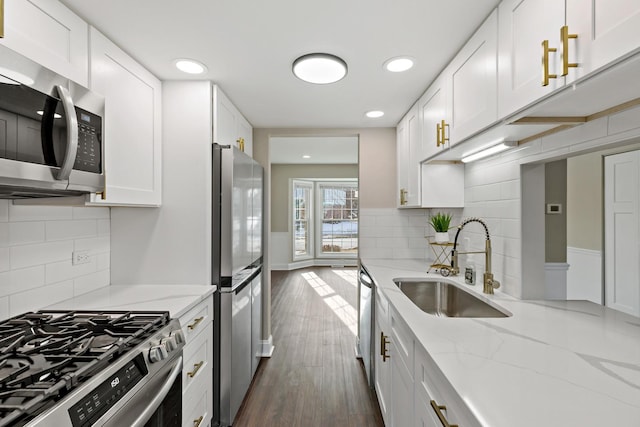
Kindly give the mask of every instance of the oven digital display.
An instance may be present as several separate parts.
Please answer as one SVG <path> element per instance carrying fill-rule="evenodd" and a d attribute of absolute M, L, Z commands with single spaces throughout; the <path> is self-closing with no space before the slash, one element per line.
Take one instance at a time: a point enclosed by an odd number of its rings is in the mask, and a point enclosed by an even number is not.
<path fill-rule="evenodd" d="M 141 380 L 148 374 L 143 355 L 140 354 L 131 361 L 120 369 L 92 391 L 84 398 L 70 408 L 69 413 L 73 427 L 80 427 L 91 426 L 123 397 Z"/>

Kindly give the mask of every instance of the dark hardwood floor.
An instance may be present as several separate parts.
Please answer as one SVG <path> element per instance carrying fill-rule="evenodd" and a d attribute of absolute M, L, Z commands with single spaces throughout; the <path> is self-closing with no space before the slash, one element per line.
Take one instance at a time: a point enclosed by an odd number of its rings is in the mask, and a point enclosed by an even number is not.
<path fill-rule="evenodd" d="M 271 358 L 264 358 L 259 366 L 250 389 L 234 423 L 234 427 L 245 426 L 348 426 L 384 426 L 374 392 L 369 390 L 360 359 L 355 358 L 355 339 L 357 327 L 357 308 L 356 268 L 315 267 L 293 271 L 272 271 L 272 332 L 275 350 Z"/>

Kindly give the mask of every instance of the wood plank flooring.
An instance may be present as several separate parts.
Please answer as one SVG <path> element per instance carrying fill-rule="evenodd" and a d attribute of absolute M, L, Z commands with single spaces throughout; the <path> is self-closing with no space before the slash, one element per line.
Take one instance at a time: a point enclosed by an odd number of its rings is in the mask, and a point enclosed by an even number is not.
<path fill-rule="evenodd" d="M 234 427 L 251 426 L 306 426 L 343 426 L 347 427 L 372 426 L 384 426 L 375 395 L 368 387 L 361 361 L 355 357 L 355 339 L 357 327 L 357 308 L 356 268 L 315 267 L 293 271 L 272 271 L 272 332 L 275 350 L 271 358 L 264 358 L 259 366 L 250 389 L 234 423 Z"/>

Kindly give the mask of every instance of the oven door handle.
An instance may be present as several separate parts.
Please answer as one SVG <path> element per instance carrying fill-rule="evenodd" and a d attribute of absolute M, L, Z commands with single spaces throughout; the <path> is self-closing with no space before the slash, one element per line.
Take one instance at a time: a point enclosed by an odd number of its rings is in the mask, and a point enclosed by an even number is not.
<path fill-rule="evenodd" d="M 182 370 L 183 357 L 180 356 L 173 367 L 164 383 L 157 394 L 149 404 L 131 425 L 133 427 L 142 427 L 152 416 L 160 406 L 172 387 L 175 380 Z"/>

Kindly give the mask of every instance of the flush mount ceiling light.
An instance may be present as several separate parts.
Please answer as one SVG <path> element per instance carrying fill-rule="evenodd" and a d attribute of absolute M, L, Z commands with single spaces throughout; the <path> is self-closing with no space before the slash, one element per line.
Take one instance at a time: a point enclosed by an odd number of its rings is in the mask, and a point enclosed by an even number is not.
<path fill-rule="evenodd" d="M 189 59 L 179 59 L 174 62 L 176 67 L 181 71 L 190 74 L 203 74 L 207 69 L 205 65 L 197 61 Z"/>
<path fill-rule="evenodd" d="M 323 53 L 312 53 L 297 58 L 293 63 L 292 70 L 295 76 L 304 81 L 316 84 L 327 84 L 337 82 L 346 76 L 347 72 L 347 65 L 344 60 L 334 55 Z"/>
<path fill-rule="evenodd" d="M 382 111 L 377 110 L 373 110 L 371 111 L 367 111 L 369 112 L 365 113 L 366 117 L 371 118 L 378 118 L 384 116 L 384 112 Z"/>
<path fill-rule="evenodd" d="M 501 152 L 518 145 L 518 141 L 505 141 L 503 138 L 498 140 L 491 142 L 481 149 L 473 152 L 464 154 L 461 160 L 464 164 L 470 162 Z"/>
<path fill-rule="evenodd" d="M 305 159 L 309 159 L 312 157 L 309 155 L 303 155 L 302 157 Z"/>
<path fill-rule="evenodd" d="M 401 72 L 406 71 L 413 67 L 414 63 L 413 59 L 409 57 L 396 57 L 388 60 L 383 64 L 385 69 L 391 72 Z"/>

